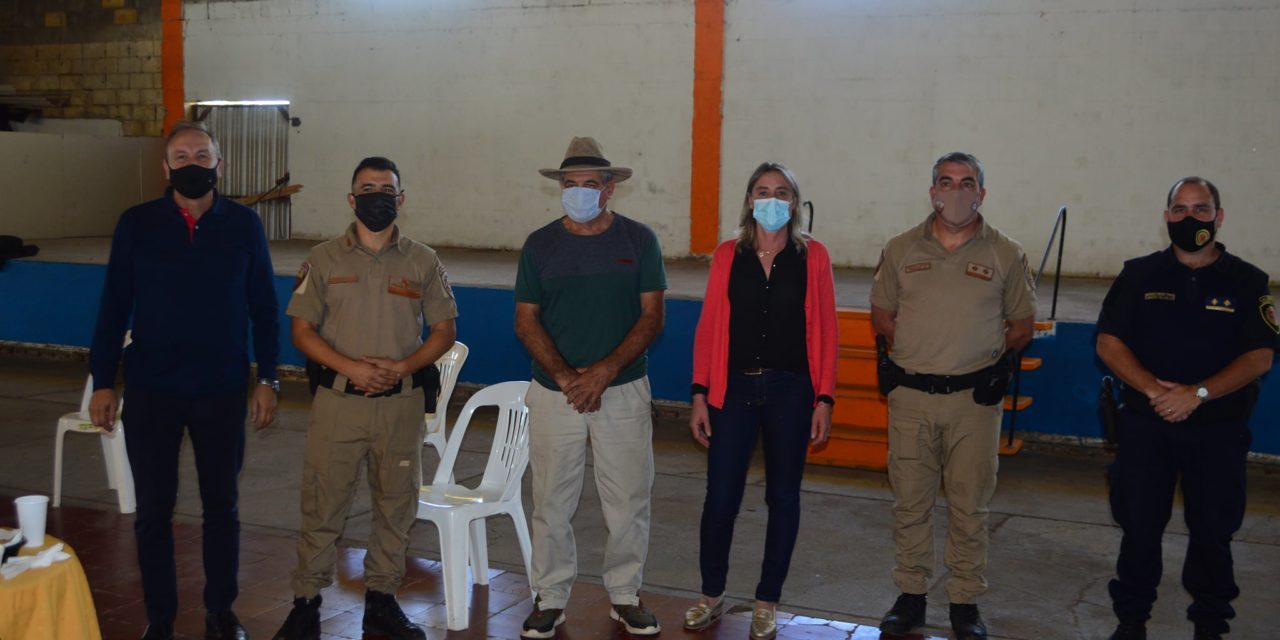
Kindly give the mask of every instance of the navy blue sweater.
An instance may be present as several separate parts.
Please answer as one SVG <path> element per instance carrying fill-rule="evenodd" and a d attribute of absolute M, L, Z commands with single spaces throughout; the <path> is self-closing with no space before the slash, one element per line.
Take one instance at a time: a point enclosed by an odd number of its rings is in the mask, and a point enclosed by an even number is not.
<path fill-rule="evenodd" d="M 164 197 L 131 208 L 121 215 L 114 233 L 103 293 L 90 354 L 90 366 L 95 389 L 112 388 L 126 330 L 132 315 L 132 343 L 124 352 L 124 376 L 129 389 L 148 392 L 162 392 L 185 398 L 244 390 L 248 379 L 248 339 L 250 318 L 259 377 L 275 378 L 278 359 L 278 307 L 270 256 L 261 221 L 255 211 L 215 194 L 213 207 L 200 217 L 192 234 L 169 189 Z"/>

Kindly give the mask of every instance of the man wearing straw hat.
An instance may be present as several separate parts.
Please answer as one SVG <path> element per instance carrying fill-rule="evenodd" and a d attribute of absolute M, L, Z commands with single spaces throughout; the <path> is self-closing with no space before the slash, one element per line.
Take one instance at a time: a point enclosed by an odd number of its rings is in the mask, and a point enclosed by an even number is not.
<path fill-rule="evenodd" d="M 638 598 L 648 546 L 653 468 L 651 398 L 645 349 L 663 328 L 665 275 L 659 242 L 651 228 L 607 208 L 618 182 L 631 177 L 632 169 L 611 166 L 594 138 L 573 138 L 559 168 L 539 170 L 543 176 L 559 181 L 564 215 L 531 234 L 523 246 L 516 283 L 516 333 L 533 358 L 533 381 L 525 398 L 530 411 L 530 463 L 533 487 L 533 551 L 531 585 L 535 595 L 534 608 L 522 627 L 522 638 L 551 638 L 560 624 L 578 568 L 572 521 L 581 493 L 588 440 L 593 456 L 596 483 L 608 532 L 602 576 L 612 604 L 609 615 L 632 635 L 655 635 L 661 630 L 656 618 Z"/>

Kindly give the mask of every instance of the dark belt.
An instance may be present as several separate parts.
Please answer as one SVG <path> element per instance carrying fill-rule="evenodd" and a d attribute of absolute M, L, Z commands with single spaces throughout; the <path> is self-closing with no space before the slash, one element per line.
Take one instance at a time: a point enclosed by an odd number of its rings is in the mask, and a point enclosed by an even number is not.
<path fill-rule="evenodd" d="M 761 375 L 768 372 L 774 371 L 775 369 L 758 367 L 752 368 L 747 368 L 740 370 L 740 373 L 744 375 Z"/>
<path fill-rule="evenodd" d="M 989 374 L 986 369 L 961 375 L 912 374 L 907 372 L 895 363 L 891 365 L 896 369 L 895 376 L 898 384 L 931 394 L 947 394 L 971 389 L 978 385 L 980 381 L 986 378 Z"/>
<path fill-rule="evenodd" d="M 386 391 L 366 396 L 365 392 L 358 390 L 348 378 L 342 388 L 335 386 L 336 380 L 339 375 L 337 371 L 321 366 L 316 376 L 316 380 L 320 386 L 332 389 L 346 394 L 359 395 L 373 398 L 388 397 L 400 394 L 401 392 L 424 386 L 427 371 L 423 370 L 414 373 L 408 378 L 402 379 Z"/>

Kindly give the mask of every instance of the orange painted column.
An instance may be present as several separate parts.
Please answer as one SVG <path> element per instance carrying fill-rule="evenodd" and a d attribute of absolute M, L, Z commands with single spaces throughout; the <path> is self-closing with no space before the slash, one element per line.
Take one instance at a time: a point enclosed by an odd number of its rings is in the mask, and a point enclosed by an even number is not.
<path fill-rule="evenodd" d="M 724 64 L 725 0 L 696 0 L 695 10 L 694 72 L 692 138 L 690 232 L 690 253 L 694 255 L 710 255 L 714 250 L 718 242 L 719 226 L 722 112 Z"/>
<path fill-rule="evenodd" d="M 161 9 L 162 30 L 161 65 L 161 86 L 165 111 L 164 124 L 164 132 L 168 132 L 173 124 L 184 117 L 184 70 L 183 47 L 184 32 L 183 15 L 183 0 L 162 0 Z"/>

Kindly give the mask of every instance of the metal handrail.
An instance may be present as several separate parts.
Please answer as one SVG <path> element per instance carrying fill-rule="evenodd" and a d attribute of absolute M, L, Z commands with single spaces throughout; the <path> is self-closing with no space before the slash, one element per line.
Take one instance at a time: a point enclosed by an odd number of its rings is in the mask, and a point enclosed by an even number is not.
<path fill-rule="evenodd" d="M 1052 294 L 1051 311 L 1048 319 L 1052 320 L 1056 319 L 1056 307 L 1062 267 L 1063 251 L 1067 219 L 1067 208 L 1064 204 L 1057 212 L 1052 230 L 1037 271 L 1034 286 L 1038 291 L 1040 279 L 1042 275 L 1055 239 L 1059 240 Z M 1022 354 L 1020 350 L 1015 357 L 1013 380 L 1012 407 L 1010 413 L 1010 424 L 1007 442 L 1008 446 L 1013 446 L 1018 412 L 1017 403 L 1020 393 L 1020 385 Z"/>

